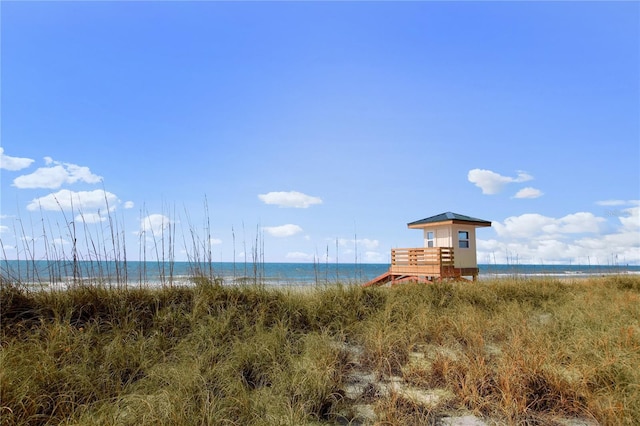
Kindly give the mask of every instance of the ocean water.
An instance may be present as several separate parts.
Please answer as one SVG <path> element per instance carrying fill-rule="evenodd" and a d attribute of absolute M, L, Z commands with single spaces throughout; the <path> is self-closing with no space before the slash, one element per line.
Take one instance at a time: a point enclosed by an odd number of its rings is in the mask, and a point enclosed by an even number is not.
<path fill-rule="evenodd" d="M 223 283 L 229 285 L 258 283 L 277 286 L 330 284 L 338 282 L 350 284 L 366 282 L 386 272 L 389 268 L 389 264 L 273 263 L 216 262 L 208 263 L 178 262 L 146 262 L 80 261 L 75 264 L 70 261 L 33 261 L 1 260 L 0 265 L 0 276 L 11 281 L 17 281 L 27 284 L 41 284 L 65 286 L 74 281 L 89 282 L 99 281 L 104 284 L 151 285 L 191 285 L 193 275 L 199 274 L 222 279 Z M 640 265 L 514 265 L 480 264 L 479 279 L 507 277 L 567 277 L 596 276 L 620 274 L 640 274 Z"/>

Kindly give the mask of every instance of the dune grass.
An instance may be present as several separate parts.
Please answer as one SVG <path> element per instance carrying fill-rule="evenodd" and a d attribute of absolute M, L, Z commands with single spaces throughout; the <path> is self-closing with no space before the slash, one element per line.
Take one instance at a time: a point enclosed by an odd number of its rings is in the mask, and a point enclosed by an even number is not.
<path fill-rule="evenodd" d="M 640 424 L 640 277 L 619 276 L 562 282 L 550 279 L 528 280 L 499 280 L 475 283 L 405 284 L 392 289 L 334 285 L 307 291 L 268 288 L 263 286 L 226 287 L 202 278 L 192 287 L 149 289 L 121 289 L 84 286 L 64 291 L 27 291 L 3 279 L 1 285 L 0 416 L 2 425 L 85 424 L 108 425 L 192 425 L 435 424 L 446 414 L 469 412 L 503 424 L 553 424 L 555 419 L 580 417 L 607 425 Z M 378 392 L 371 388 L 356 397 L 344 391 L 347 378 L 357 370 L 380 377 L 395 377 L 414 389 L 437 390 L 448 396 L 426 405 L 399 392 Z M 353 407 L 367 403 L 372 409 L 376 418 L 362 418 Z"/>

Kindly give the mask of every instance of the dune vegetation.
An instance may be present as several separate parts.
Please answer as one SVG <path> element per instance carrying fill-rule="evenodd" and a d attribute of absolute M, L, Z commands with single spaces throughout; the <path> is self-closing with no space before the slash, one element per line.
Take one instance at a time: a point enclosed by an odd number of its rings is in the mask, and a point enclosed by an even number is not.
<path fill-rule="evenodd" d="M 86 285 L 66 290 L 30 291 L 4 278 L 1 283 L 0 416 L 2 425 L 169 425 L 438 424 L 448 417 L 464 414 L 475 415 L 490 424 L 560 424 L 567 419 L 583 419 L 586 424 L 640 425 L 640 277 L 614 276 L 570 281 L 507 279 L 467 283 L 404 284 L 391 288 L 369 288 L 339 284 L 303 289 L 223 285 L 205 278 L 195 278 L 193 287 L 120 289 Z"/>

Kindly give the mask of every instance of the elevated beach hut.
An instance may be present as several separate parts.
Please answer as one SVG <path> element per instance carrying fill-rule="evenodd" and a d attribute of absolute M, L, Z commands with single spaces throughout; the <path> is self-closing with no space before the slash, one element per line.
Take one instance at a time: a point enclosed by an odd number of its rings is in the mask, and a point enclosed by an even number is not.
<path fill-rule="evenodd" d="M 431 217 L 408 223 L 408 229 L 423 229 L 424 248 L 399 248 L 391 250 L 391 265 L 388 272 L 364 284 L 365 286 L 382 285 L 389 282 L 393 284 L 403 281 L 429 281 L 445 279 L 465 279 L 470 278 L 475 282 L 479 272 L 477 264 L 476 243 L 476 227 L 490 227 L 492 222 L 451 212 L 446 212 Z"/>

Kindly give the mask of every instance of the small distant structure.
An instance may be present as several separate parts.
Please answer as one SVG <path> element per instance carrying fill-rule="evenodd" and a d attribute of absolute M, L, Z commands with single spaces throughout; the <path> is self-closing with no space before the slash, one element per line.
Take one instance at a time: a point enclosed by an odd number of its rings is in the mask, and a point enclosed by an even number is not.
<path fill-rule="evenodd" d="M 479 271 L 477 264 L 476 245 L 476 227 L 490 227 L 492 222 L 451 212 L 446 212 L 431 217 L 408 223 L 408 229 L 422 229 L 424 234 L 424 248 L 399 248 L 391 250 L 391 265 L 389 271 L 364 284 L 364 286 L 377 286 L 389 283 L 393 285 L 405 281 L 415 281 L 428 282 L 447 279 L 476 281 Z"/>

